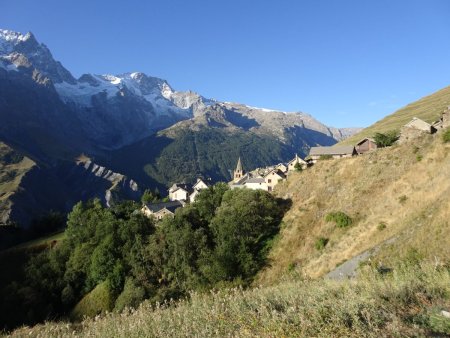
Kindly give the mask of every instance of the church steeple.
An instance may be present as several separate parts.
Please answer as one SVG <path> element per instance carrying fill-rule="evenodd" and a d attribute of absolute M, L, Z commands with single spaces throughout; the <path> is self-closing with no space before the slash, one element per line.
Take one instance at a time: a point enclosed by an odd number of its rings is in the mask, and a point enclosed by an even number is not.
<path fill-rule="evenodd" d="M 239 157 L 236 168 L 234 171 L 234 181 L 238 181 L 239 180 L 243 177 L 244 173 L 240 157 Z"/>

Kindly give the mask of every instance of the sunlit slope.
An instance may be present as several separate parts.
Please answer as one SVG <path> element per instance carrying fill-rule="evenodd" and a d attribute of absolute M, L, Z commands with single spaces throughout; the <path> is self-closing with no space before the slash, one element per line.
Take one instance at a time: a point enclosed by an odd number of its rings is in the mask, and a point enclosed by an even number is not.
<path fill-rule="evenodd" d="M 33 168 L 36 164 L 30 159 L 20 154 L 4 143 L 0 141 L 0 225 L 8 219 L 8 215 L 10 211 L 11 203 L 9 199 L 18 189 L 23 176 Z"/>
<path fill-rule="evenodd" d="M 365 137 L 372 137 L 377 132 L 385 132 L 391 130 L 399 129 L 414 117 L 420 118 L 427 122 L 431 123 L 439 119 L 441 114 L 450 104 L 450 86 L 449 86 L 408 105 L 387 116 L 374 124 L 340 143 L 342 145 L 352 145 Z"/>
<path fill-rule="evenodd" d="M 374 259 L 377 264 L 389 265 L 411 248 L 415 248 L 425 256 L 442 261 L 450 255 L 450 145 L 442 142 L 441 134 L 428 135 L 411 143 L 378 150 L 373 153 L 348 159 L 319 161 L 315 166 L 301 173 L 292 174 L 286 183 L 277 186 L 279 196 L 292 199 L 292 207 L 283 219 L 283 228 L 270 256 L 270 266 L 260 274 L 259 283 L 272 283 L 277 281 L 288 271 L 296 270 L 312 277 L 322 276 L 354 256 L 388 241 L 388 245 L 383 245 Z M 353 219 L 353 224 L 345 228 L 337 228 L 334 223 L 325 221 L 326 214 L 341 210 Z M 320 236 L 330 240 L 322 250 L 318 250 L 315 245 Z"/>

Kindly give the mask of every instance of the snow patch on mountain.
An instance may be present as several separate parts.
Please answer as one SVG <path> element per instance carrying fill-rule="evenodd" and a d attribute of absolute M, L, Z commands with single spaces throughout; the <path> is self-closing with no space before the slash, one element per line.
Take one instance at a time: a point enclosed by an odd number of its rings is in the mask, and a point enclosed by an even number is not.
<path fill-rule="evenodd" d="M 92 105 L 92 96 L 96 95 L 102 92 L 106 93 L 107 98 L 111 98 L 117 94 L 119 90 L 116 86 L 111 86 L 110 82 L 106 81 L 101 77 L 97 76 L 93 76 L 100 81 L 98 81 L 96 86 L 87 83 L 81 82 L 76 82 L 75 84 L 71 84 L 66 82 L 56 83 L 54 84 L 55 88 L 63 101 L 67 103 L 68 102 L 73 102 L 78 104 L 81 106 L 88 107 Z"/>
<path fill-rule="evenodd" d="M 8 30 L 0 29 L 0 53 L 10 53 L 14 50 L 14 46 L 18 44 L 20 42 L 28 40 L 31 36 L 31 33 L 23 34 L 16 32 Z"/>
<path fill-rule="evenodd" d="M 264 108 L 257 107 L 246 105 L 245 106 L 253 110 L 257 110 L 265 112 L 278 112 L 285 113 L 285 114 L 287 113 L 279 110 Z"/>

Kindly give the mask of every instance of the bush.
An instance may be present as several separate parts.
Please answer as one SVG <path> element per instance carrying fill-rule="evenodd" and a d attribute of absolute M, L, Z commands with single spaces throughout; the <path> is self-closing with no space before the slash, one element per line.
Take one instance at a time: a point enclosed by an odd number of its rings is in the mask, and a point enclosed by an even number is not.
<path fill-rule="evenodd" d="M 386 223 L 382 222 L 381 222 L 377 225 L 377 229 L 380 231 L 384 230 L 387 226 Z"/>
<path fill-rule="evenodd" d="M 374 135 L 374 139 L 378 147 L 383 148 L 381 147 L 386 147 L 390 146 L 394 143 L 399 139 L 399 133 L 397 130 L 393 130 L 385 133 L 377 133 Z"/>
<path fill-rule="evenodd" d="M 442 138 L 445 144 L 446 143 L 450 143 L 450 128 L 449 128 L 443 133 Z"/>
<path fill-rule="evenodd" d="M 321 250 L 323 250 L 329 241 L 329 239 L 327 238 L 321 237 L 317 239 L 315 243 L 315 248 L 320 251 Z"/>
<path fill-rule="evenodd" d="M 294 167 L 295 171 L 300 172 L 303 170 L 302 165 L 300 163 L 296 163 Z"/>
<path fill-rule="evenodd" d="M 405 195 L 403 195 L 398 198 L 400 204 L 404 204 L 407 200 L 409 198 Z"/>
<path fill-rule="evenodd" d="M 328 222 L 335 222 L 336 226 L 339 228 L 344 228 L 352 224 L 352 220 L 348 215 L 343 212 L 337 211 L 339 212 L 331 212 L 326 215 L 325 220 Z"/>

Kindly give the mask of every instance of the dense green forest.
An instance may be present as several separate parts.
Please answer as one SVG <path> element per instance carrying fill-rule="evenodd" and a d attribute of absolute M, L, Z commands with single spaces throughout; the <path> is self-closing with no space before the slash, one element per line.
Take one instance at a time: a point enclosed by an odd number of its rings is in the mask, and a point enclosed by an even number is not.
<path fill-rule="evenodd" d="M 98 200 L 77 204 L 68 217 L 65 239 L 32 258 L 26 266 L 23 280 L 10 283 L 1 290 L 2 302 L 0 312 L 3 327 L 11 328 L 25 323 L 30 324 L 50 318 L 62 318 L 81 319 L 83 315 L 93 315 L 105 311 L 120 311 L 126 307 L 135 307 L 145 299 L 162 302 L 187 296 L 191 290 L 206 290 L 238 285 L 247 286 L 264 263 L 267 252 L 274 237 L 278 231 L 280 222 L 287 207 L 286 202 L 275 198 L 267 192 L 248 190 L 230 190 L 226 184 L 220 182 L 211 188 L 201 191 L 196 202 L 176 211 L 175 218 L 167 218 L 158 223 L 142 215 L 138 210 L 141 205 L 130 201 L 106 209 Z"/>
<path fill-rule="evenodd" d="M 232 132 L 218 128 L 201 128 L 197 131 L 185 130 L 179 130 L 173 139 L 163 135 L 155 135 L 135 144 L 116 151 L 110 158 L 96 159 L 104 162 L 106 166 L 118 172 L 124 173 L 146 186 L 163 188 L 168 185 L 178 182 L 193 183 L 199 175 L 210 178 L 214 181 L 228 181 L 231 177 L 231 172 L 235 167 L 239 156 L 241 156 L 245 170 L 249 170 L 290 160 L 294 155 L 298 148 L 286 145 L 274 137 L 251 134 L 241 131 Z"/>

